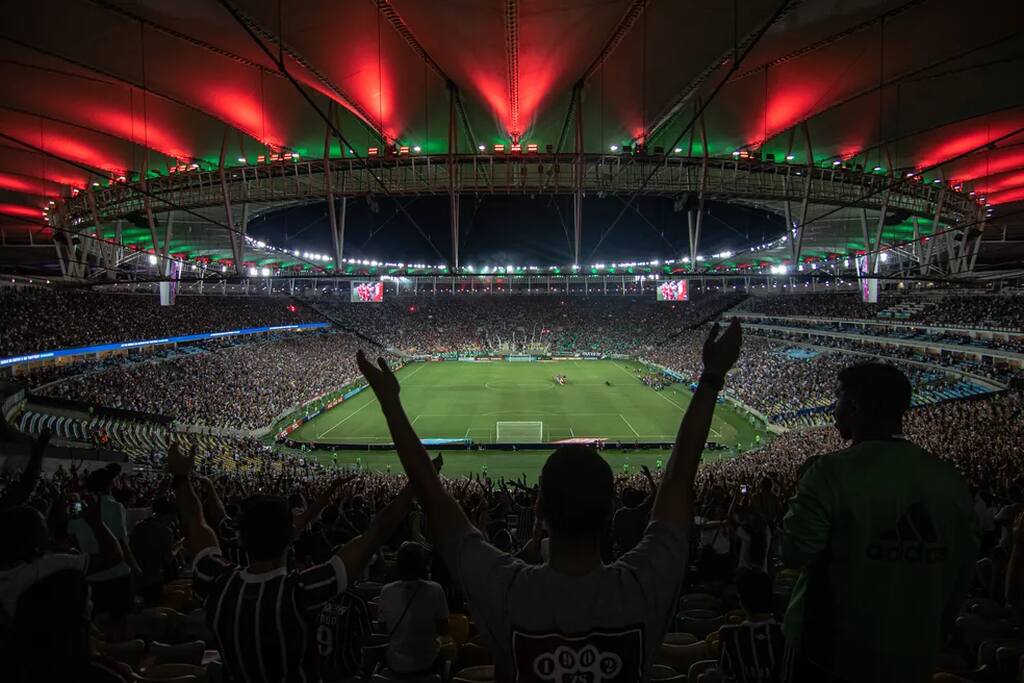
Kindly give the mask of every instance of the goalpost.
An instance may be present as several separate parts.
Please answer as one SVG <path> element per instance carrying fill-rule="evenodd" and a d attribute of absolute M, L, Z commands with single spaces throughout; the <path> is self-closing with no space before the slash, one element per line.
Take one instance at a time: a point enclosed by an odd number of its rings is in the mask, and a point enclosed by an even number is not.
<path fill-rule="evenodd" d="M 543 434 L 544 423 L 540 421 L 497 421 L 496 426 L 496 443 L 544 443 Z"/>

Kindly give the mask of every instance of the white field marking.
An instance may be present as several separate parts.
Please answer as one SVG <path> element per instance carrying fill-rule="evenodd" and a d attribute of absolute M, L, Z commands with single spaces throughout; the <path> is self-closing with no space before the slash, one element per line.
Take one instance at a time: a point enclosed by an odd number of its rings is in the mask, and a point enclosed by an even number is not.
<path fill-rule="evenodd" d="M 323 437 L 333 431 L 356 414 L 377 401 L 375 396 L 371 401 L 365 404 L 348 415 L 343 419 L 335 424 L 317 437 L 319 439 L 323 438 Z M 411 377 L 421 370 L 426 365 L 425 363 L 415 369 L 404 377 L 407 379 Z M 372 391 L 372 388 L 367 390 Z"/>
<path fill-rule="evenodd" d="M 660 391 L 655 391 L 654 394 L 670 403 L 680 410 L 685 412 L 685 409 L 673 400 L 667 397 Z M 713 423 L 710 429 L 710 435 L 720 438 L 723 436 L 721 432 L 714 428 Z M 629 376 L 634 376 L 616 363 L 612 363 Z"/>
<path fill-rule="evenodd" d="M 422 416 L 420 415 L 416 415 L 416 417 L 411 421 L 410 426 L 414 426 L 419 418 Z"/>
<path fill-rule="evenodd" d="M 635 429 L 624 416 L 620 412 L 619 416 L 638 439 L 640 436 L 638 432 Z"/>
<path fill-rule="evenodd" d="M 607 441 L 628 441 L 636 438 L 663 441 L 672 441 L 676 435 L 662 434 L 613 434 L 593 437 L 603 439 Z M 370 435 L 368 436 L 349 436 L 342 438 L 327 439 L 326 441 L 338 444 L 355 443 L 391 443 L 391 438 L 378 435 Z M 471 434 L 478 432 L 487 432 L 487 428 L 468 428 L 465 438 L 470 438 Z M 421 438 L 458 438 L 460 437 L 436 436 L 421 436 Z M 574 430 L 569 426 L 570 437 L 575 437 Z"/>
<path fill-rule="evenodd" d="M 473 417 L 477 416 L 481 417 L 532 414 L 543 415 L 586 416 L 614 416 L 620 413 L 584 413 L 580 412 L 562 413 L 558 413 L 551 411 L 508 410 L 483 413 L 452 413 L 448 412 L 440 414 L 424 413 L 418 417 L 429 418 L 456 417 Z"/>
<path fill-rule="evenodd" d="M 363 410 L 367 407 L 376 403 L 376 398 L 373 399 L 354 411 L 319 435 L 317 438 L 320 439 L 322 438 L 339 427 L 355 415 Z"/>
<path fill-rule="evenodd" d="M 407 380 L 413 376 L 429 364 L 425 362 L 424 363 L 420 363 L 418 367 L 411 372 L 406 375 L 401 379 Z"/>
<path fill-rule="evenodd" d="M 571 425 L 569 426 L 570 436 L 571 438 L 575 438 L 575 434 L 573 429 Z"/>

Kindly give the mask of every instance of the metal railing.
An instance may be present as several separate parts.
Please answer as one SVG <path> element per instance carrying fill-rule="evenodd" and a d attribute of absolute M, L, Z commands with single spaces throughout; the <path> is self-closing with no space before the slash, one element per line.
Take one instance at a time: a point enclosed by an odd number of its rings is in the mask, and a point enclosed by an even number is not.
<path fill-rule="evenodd" d="M 568 194 L 576 185 L 575 154 L 475 154 L 453 156 L 451 166 L 446 155 L 321 159 L 276 162 L 224 169 L 224 183 L 231 203 L 320 201 L 328 197 L 327 171 L 330 175 L 334 196 L 357 196 L 389 193 L 393 195 L 447 194 L 452 173 L 453 186 L 459 193 L 490 194 Z M 582 168 L 582 188 L 585 193 L 629 195 L 642 189 L 645 195 L 670 196 L 703 191 L 707 198 L 801 202 L 808 184 L 812 204 L 880 209 L 887 186 L 900 179 L 889 195 L 888 207 L 932 218 L 942 186 L 841 168 L 823 168 L 739 159 L 707 159 L 693 157 L 586 154 Z M 222 183 L 219 170 L 182 171 L 145 181 L 154 212 L 177 208 L 195 209 L 224 206 Z M 136 189 L 137 183 L 118 183 L 92 190 L 100 220 L 115 219 L 144 210 L 144 195 Z M 966 193 L 946 189 L 940 221 L 951 224 L 976 214 L 979 204 Z M 87 192 L 65 201 L 70 225 L 93 223 Z"/>

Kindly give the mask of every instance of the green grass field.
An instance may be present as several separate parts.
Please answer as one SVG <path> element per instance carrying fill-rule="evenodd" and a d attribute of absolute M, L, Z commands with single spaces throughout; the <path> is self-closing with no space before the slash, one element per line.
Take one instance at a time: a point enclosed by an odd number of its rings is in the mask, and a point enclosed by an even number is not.
<path fill-rule="evenodd" d="M 542 421 L 544 442 L 595 436 L 627 447 L 639 442 L 671 441 L 692 394 L 680 384 L 657 392 L 642 384 L 633 373 L 638 364 L 619 360 L 579 361 L 462 363 L 458 362 L 414 363 L 399 371 L 403 403 L 418 434 L 424 439 L 470 439 L 478 443 L 495 443 L 497 421 Z M 300 427 L 292 436 L 293 440 L 329 444 L 390 444 L 390 436 L 374 395 L 367 390 Z M 445 472 L 450 476 L 486 471 L 493 477 L 535 477 L 549 451 L 464 451 L 462 446 L 429 446 L 430 450 L 446 452 Z M 742 450 L 750 448 L 759 430 L 746 417 L 727 405 L 717 406 L 709 439 Z M 340 450 L 315 452 L 320 462 L 374 469 L 400 468 L 393 452 Z M 652 450 L 608 451 L 605 456 L 617 471 L 646 464 L 653 468 L 667 453 Z M 567 376 L 567 385 L 559 385 L 552 379 L 557 373 Z"/>

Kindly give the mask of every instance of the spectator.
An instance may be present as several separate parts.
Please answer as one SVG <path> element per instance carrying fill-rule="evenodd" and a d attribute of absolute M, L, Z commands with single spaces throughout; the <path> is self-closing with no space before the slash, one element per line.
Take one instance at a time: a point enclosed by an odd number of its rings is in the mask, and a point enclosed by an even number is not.
<path fill-rule="evenodd" d="M 852 440 L 852 447 L 814 461 L 803 474 L 784 521 L 781 556 L 787 565 L 802 570 L 785 619 L 786 638 L 798 656 L 798 681 L 897 681 L 904 683 L 929 680 L 940 648 L 969 586 L 980 539 L 968 487 L 951 466 L 901 437 L 903 416 L 910 405 L 911 386 L 903 373 L 888 365 L 865 364 L 849 367 L 840 374 L 835 419 L 841 437 Z"/>
<path fill-rule="evenodd" d="M 161 498 L 153 502 L 151 515 L 142 521 L 131 531 L 129 547 L 140 568 L 135 587 L 136 591 L 143 599 L 146 606 L 156 606 L 160 602 L 164 584 L 176 576 L 175 555 L 178 537 L 177 528 L 177 510 L 172 500 Z"/>
<path fill-rule="evenodd" d="M 542 471 L 539 509 L 551 533 L 550 558 L 543 566 L 528 565 L 488 544 L 440 482 L 400 403 L 398 382 L 382 358 L 375 367 L 360 352 L 358 364 L 378 397 L 403 465 L 430 520 L 434 536 L 470 604 L 476 621 L 490 643 L 498 679 L 511 681 L 521 675 L 557 678 L 601 674 L 606 677 L 647 678 L 675 605 L 687 558 L 687 533 L 690 528 L 694 478 L 709 430 L 716 396 L 739 353 L 741 332 L 735 320 L 724 335 L 713 329 L 704 346 L 705 374 L 688 408 L 652 510 L 652 522 L 639 545 L 610 566 L 601 564 L 600 538 L 611 513 L 614 479 L 609 465 L 591 448 L 563 445 L 550 456 Z M 591 657 L 589 648 L 596 648 L 597 656 Z"/>
<path fill-rule="evenodd" d="M 108 528 L 121 549 L 124 560 L 116 565 L 89 575 L 95 614 L 109 614 L 118 627 L 120 637 L 126 635 L 123 630 L 126 618 L 132 607 L 132 567 L 129 562 L 136 567 L 136 574 L 140 574 L 130 553 L 125 518 L 125 507 L 111 496 L 114 481 L 121 469 L 119 465 L 113 463 L 102 469 L 90 473 L 86 480 L 86 487 L 96 497 L 87 506 L 99 506 L 99 513 L 104 525 Z M 68 530 L 84 554 L 96 554 L 99 549 L 99 543 L 92 524 L 82 515 L 69 520 Z"/>
<path fill-rule="evenodd" d="M 389 668 L 396 673 L 406 675 L 427 672 L 435 668 L 440 649 L 437 636 L 447 634 L 449 613 L 444 590 L 438 583 L 428 580 L 429 561 L 424 546 L 414 542 L 405 542 L 399 549 L 397 556 L 397 572 L 399 580 L 384 586 L 379 597 L 379 617 L 389 636 L 386 660 Z"/>
<path fill-rule="evenodd" d="M 649 487 L 649 492 L 646 498 L 640 490 L 630 487 L 625 488 L 621 494 L 622 506 L 614 514 L 612 526 L 612 539 L 615 556 L 621 555 L 635 547 L 643 537 L 651 509 L 657 490 L 657 486 L 648 467 L 644 465 L 641 469 Z"/>
<path fill-rule="evenodd" d="M 720 655 L 718 661 L 711 666 L 707 663 L 699 662 L 691 667 L 688 678 L 696 683 L 712 683 L 716 681 L 729 681 L 737 683 L 780 683 L 787 680 L 788 673 L 785 667 L 785 642 L 781 626 L 772 615 L 772 582 L 767 574 L 759 570 L 742 571 L 737 578 L 736 585 L 744 619 L 740 624 L 724 626 L 717 632 Z"/>
<path fill-rule="evenodd" d="M 319 680 L 315 633 L 323 606 L 345 590 L 350 577 L 358 577 L 377 548 L 395 531 L 404 517 L 412 493 L 407 488 L 378 515 L 368 532 L 341 547 L 329 561 L 302 571 L 289 571 L 286 565 L 287 552 L 297 530 L 286 498 L 262 495 L 247 499 L 239 525 L 240 542 L 250 561 L 244 570 L 221 556 L 215 533 L 206 523 L 202 509 L 190 480 L 195 454 L 187 456 L 175 445 L 168 454 L 168 468 L 173 476 L 176 498 L 185 533 L 194 557 L 194 589 L 205 598 L 206 620 L 219 640 L 226 668 L 233 681 L 256 683 L 275 681 L 312 681 Z M 279 647 L 264 647 L 263 643 L 273 643 Z"/>
<path fill-rule="evenodd" d="M 50 683 L 58 681 L 80 681 L 84 683 L 130 683 L 134 678 L 127 675 L 123 665 L 99 656 L 95 651 L 91 640 L 89 614 L 89 585 L 79 570 L 63 569 L 38 580 L 20 596 L 10 629 L 10 638 L 5 641 L 0 662 L 0 671 L 4 672 L 2 679 L 11 683 Z"/>

